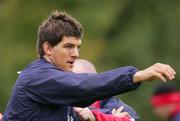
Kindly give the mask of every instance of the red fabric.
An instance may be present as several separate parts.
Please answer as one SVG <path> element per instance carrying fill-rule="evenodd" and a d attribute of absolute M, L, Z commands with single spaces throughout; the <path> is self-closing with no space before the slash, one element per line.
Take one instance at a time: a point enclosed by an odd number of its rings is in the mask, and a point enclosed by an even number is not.
<path fill-rule="evenodd" d="M 96 118 L 96 121 L 130 121 L 130 118 L 125 116 L 123 117 L 119 117 L 108 114 L 101 113 L 101 112 L 96 110 L 92 110 L 92 112 Z"/>
<path fill-rule="evenodd" d="M 90 105 L 93 106 L 95 108 L 101 108 L 100 101 L 97 101 L 92 104 Z"/>
<path fill-rule="evenodd" d="M 180 103 L 180 92 L 175 92 L 171 93 L 161 94 L 153 96 L 152 95 L 151 102 L 152 106 L 154 107 L 161 106 L 167 104 L 171 104 L 171 103 L 175 104 Z"/>

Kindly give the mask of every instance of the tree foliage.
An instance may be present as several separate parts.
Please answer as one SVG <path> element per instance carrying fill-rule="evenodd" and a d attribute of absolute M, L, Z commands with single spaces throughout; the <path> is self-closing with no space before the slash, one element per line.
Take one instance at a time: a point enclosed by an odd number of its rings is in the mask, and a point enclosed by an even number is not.
<path fill-rule="evenodd" d="M 16 72 L 23 69 L 27 64 L 36 58 L 36 35 L 38 26 L 44 18 L 48 16 L 52 10 L 58 9 L 59 10 L 64 10 L 80 21 L 83 25 L 85 30 L 82 49 L 81 47 L 81 58 L 85 58 L 91 60 L 97 67 L 99 71 L 105 71 L 120 66 L 133 65 L 140 69 L 147 67 L 152 64 L 158 62 L 167 63 L 173 66 L 177 72 L 176 80 L 172 82 L 178 85 L 180 77 L 179 61 L 180 57 L 178 53 L 180 50 L 180 33 L 179 35 L 180 27 L 180 1 L 178 0 L 110 0 L 112 1 L 104 0 L 93 1 L 85 0 L 56 0 L 52 1 L 46 0 L 33 0 L 29 1 L 21 0 L 0 0 L 0 48 L 1 49 L 0 54 L 1 60 L 0 67 L 0 110 L 2 113 L 6 105 L 16 79 L 18 75 Z M 149 103 L 149 98 L 153 90 L 154 86 L 160 83 L 159 81 L 142 84 L 140 88 L 136 91 L 121 95 L 121 98 L 135 109 L 139 114 L 143 120 L 150 121 L 154 121 L 158 120 L 152 113 Z"/>

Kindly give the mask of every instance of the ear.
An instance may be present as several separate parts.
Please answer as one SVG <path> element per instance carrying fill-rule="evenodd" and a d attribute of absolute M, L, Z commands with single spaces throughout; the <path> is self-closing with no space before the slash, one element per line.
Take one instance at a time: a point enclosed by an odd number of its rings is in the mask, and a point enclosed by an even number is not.
<path fill-rule="evenodd" d="M 45 55 L 51 55 L 53 50 L 54 49 L 50 46 L 48 42 L 44 42 L 43 44 L 43 48 Z"/>

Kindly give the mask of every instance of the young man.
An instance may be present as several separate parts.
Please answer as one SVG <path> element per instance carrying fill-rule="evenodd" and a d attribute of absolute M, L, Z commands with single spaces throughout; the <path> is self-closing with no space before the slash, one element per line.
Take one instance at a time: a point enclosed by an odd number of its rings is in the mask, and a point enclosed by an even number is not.
<path fill-rule="evenodd" d="M 131 66 L 129 67 L 118 68 L 107 72 L 92 75 L 84 74 L 76 74 L 71 72 L 75 61 L 79 56 L 79 49 L 81 45 L 82 33 L 83 29 L 81 24 L 64 12 L 54 11 L 39 27 L 37 38 L 37 46 L 39 58 L 27 66 L 20 74 L 13 89 L 13 90 L 3 117 L 3 121 L 72 121 L 78 121 L 79 119 L 73 109 L 73 106 L 85 107 L 89 105 L 95 101 L 110 97 L 115 95 L 127 92 L 131 90 L 137 89 L 142 81 L 158 79 L 165 81 L 167 77 L 167 79 L 171 80 L 174 78 L 175 72 L 169 65 L 158 63 L 153 65 L 145 70 L 139 71 L 135 68 Z"/>
<path fill-rule="evenodd" d="M 169 85 L 171 84 L 167 85 L 161 84 L 162 85 L 158 85 L 155 89 L 153 96 L 151 98 L 151 104 L 153 108 L 154 113 L 160 118 L 167 121 L 167 120 L 172 121 L 180 121 L 180 91 L 173 85 Z"/>
<path fill-rule="evenodd" d="M 93 116 L 92 113 L 94 114 L 96 121 L 140 121 L 140 119 L 136 112 L 130 107 L 123 102 L 117 98 L 116 97 L 112 97 L 103 100 L 97 101 L 92 104 L 89 107 L 90 110 L 91 108 L 91 111 L 87 111 L 89 110 L 85 108 L 75 108 L 75 109 L 81 118 L 86 118 L 93 119 L 92 116 Z M 82 73 L 97 74 L 97 72 L 94 65 L 90 62 L 86 60 L 81 59 L 77 59 L 75 62 L 73 69 L 73 72 L 78 73 Z"/>

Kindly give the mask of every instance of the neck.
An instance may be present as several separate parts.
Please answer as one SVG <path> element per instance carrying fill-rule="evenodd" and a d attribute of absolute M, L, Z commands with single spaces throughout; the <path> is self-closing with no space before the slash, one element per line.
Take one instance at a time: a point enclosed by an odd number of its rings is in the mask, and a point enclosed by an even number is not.
<path fill-rule="evenodd" d="M 52 64 L 53 64 L 53 63 L 50 58 L 46 55 L 42 56 L 49 62 Z"/>

